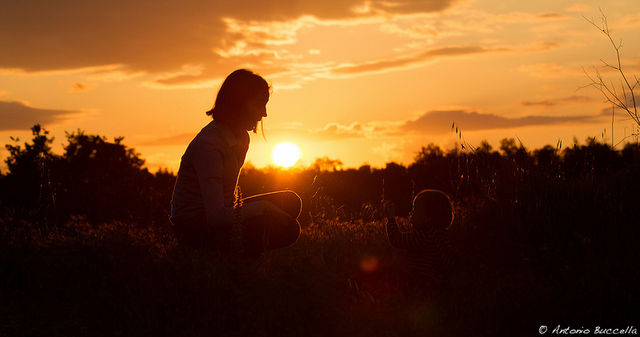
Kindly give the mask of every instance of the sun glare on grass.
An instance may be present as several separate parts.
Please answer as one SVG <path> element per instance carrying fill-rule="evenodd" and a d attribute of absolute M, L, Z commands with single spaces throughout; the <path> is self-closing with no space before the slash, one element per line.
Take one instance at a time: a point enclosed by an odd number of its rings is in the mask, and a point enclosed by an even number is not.
<path fill-rule="evenodd" d="M 271 155 L 273 163 L 279 166 L 286 168 L 290 167 L 296 164 L 301 157 L 301 153 L 300 149 L 296 144 L 289 142 L 283 142 L 278 144 L 273 148 Z"/>

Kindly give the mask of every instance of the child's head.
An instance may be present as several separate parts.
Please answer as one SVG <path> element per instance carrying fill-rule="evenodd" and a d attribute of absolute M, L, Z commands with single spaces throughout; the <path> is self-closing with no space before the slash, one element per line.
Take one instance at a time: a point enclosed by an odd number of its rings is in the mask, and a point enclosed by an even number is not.
<path fill-rule="evenodd" d="M 424 229 L 428 227 L 431 227 L 435 229 L 448 229 L 453 221 L 454 215 L 452 203 L 448 195 L 441 191 L 437 190 L 423 190 L 413 199 L 413 211 L 412 222 L 416 229 Z"/>

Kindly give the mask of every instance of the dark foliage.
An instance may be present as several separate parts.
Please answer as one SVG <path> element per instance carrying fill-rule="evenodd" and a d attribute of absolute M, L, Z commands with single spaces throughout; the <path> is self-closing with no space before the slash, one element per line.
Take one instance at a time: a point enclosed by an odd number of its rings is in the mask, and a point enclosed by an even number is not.
<path fill-rule="evenodd" d="M 324 158 L 308 169 L 297 171 L 245 168 L 239 180 L 244 195 L 289 188 L 302 196 L 304 228 L 300 240 L 291 248 L 268 253 L 256 262 L 238 261 L 209 252 L 184 250 L 178 247 L 167 223 L 171 191 L 176 176 L 164 170 L 151 175 L 143 166 L 143 160 L 119 138 L 110 143 L 105 137 L 86 135 L 80 131 L 67 135 L 68 143 L 62 156 L 51 154 L 47 132 L 36 126 L 31 144 L 9 146 L 8 174 L 0 177 L 1 205 L 0 236 L 0 304 L 0 335 L 84 335 L 365 336 L 491 336 L 538 335 L 539 325 L 582 328 L 638 326 L 636 311 L 640 298 L 639 198 L 640 182 L 640 145 L 628 144 L 620 151 L 591 139 L 563 150 L 550 146 L 530 151 L 512 139 L 503 139 L 497 152 L 486 141 L 473 151 L 444 151 L 432 144 L 423 148 L 408 168 L 391 162 L 383 170 L 362 165 L 359 169 L 339 169 L 339 162 Z M 441 189 L 453 196 L 456 216 L 450 234 L 458 255 L 456 270 L 446 292 L 435 298 L 426 297 L 406 282 L 412 277 L 406 270 L 402 253 L 388 246 L 378 207 L 382 199 L 395 201 L 401 213 L 408 212 L 412 195 L 425 188 Z"/>
<path fill-rule="evenodd" d="M 108 141 L 106 137 L 86 134 L 80 130 L 66 135 L 67 141 L 63 155 L 52 154 L 50 145 L 54 139 L 48 137 L 47 131 L 37 125 L 32 128 L 33 136 L 32 142 L 22 145 L 5 145 L 11 154 L 6 161 L 9 171 L 2 179 L 4 186 L 2 197 L 3 213 L 14 219 L 23 219 L 40 225 L 44 227 L 63 224 L 74 216 L 81 216 L 91 223 L 102 223 L 116 220 L 145 224 L 159 223 L 164 225 L 168 223 L 168 207 L 175 178 L 173 174 L 165 170 L 152 175 L 144 166 L 144 160 L 133 150 L 122 143 L 123 137 L 115 138 L 113 142 Z"/>

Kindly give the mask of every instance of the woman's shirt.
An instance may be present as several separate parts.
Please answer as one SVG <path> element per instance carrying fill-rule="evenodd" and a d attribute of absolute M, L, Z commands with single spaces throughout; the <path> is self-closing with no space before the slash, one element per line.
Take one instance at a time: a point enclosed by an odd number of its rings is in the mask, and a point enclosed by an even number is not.
<path fill-rule="evenodd" d="M 250 139 L 247 132 L 243 132 L 240 137 L 236 137 L 226 125 L 212 121 L 201 130 L 188 146 L 182 158 L 173 194 L 171 220 L 174 224 L 181 222 L 205 221 L 210 226 L 216 227 L 230 225 L 235 221 L 233 206 L 235 189 L 238 179 L 240 170 L 244 162 Z"/>

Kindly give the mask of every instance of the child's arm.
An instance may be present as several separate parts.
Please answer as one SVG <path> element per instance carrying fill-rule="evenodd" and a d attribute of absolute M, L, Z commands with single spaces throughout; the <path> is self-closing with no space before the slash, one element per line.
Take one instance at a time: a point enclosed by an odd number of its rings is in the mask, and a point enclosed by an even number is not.
<path fill-rule="evenodd" d="M 400 231 L 395 218 L 396 213 L 395 209 L 395 205 L 391 202 L 387 201 L 383 205 L 386 218 L 387 218 L 386 227 L 387 237 L 391 245 L 398 248 L 406 249 L 410 247 L 411 233 L 404 233 Z"/>
<path fill-rule="evenodd" d="M 386 227 L 388 239 L 392 246 L 399 248 L 411 250 L 418 250 L 423 249 L 430 244 L 428 234 L 421 231 L 411 230 L 407 232 L 401 232 L 398 227 L 395 218 L 388 218 L 387 221 Z"/>
<path fill-rule="evenodd" d="M 406 240 L 406 234 L 401 232 L 400 231 L 396 222 L 395 217 L 387 217 L 386 230 L 388 239 L 391 245 L 397 248 L 406 248 L 404 244 Z"/>

